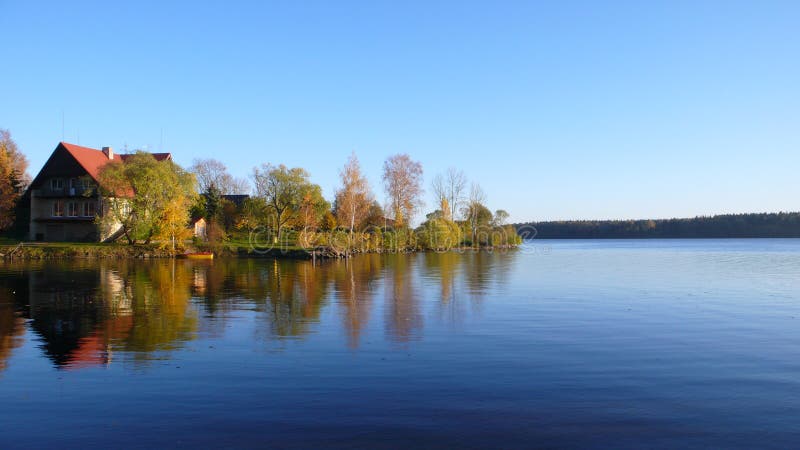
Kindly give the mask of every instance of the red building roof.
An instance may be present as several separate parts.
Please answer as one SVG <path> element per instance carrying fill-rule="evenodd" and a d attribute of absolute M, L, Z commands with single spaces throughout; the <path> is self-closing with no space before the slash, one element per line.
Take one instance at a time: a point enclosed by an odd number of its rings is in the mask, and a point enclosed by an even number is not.
<path fill-rule="evenodd" d="M 127 154 L 120 154 L 116 155 L 112 153 L 112 160 L 101 150 L 94 149 L 64 142 L 60 142 L 59 145 L 64 147 L 95 181 L 98 181 L 99 170 L 106 164 L 113 161 L 124 161 L 133 155 Z M 170 153 L 152 153 L 152 156 L 158 161 L 168 160 L 172 158 Z"/>

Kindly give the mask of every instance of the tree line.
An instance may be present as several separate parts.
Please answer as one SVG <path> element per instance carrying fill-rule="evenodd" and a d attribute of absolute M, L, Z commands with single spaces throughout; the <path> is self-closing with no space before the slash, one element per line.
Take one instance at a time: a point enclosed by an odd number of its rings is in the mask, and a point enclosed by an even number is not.
<path fill-rule="evenodd" d="M 503 210 L 492 212 L 485 206 L 486 195 L 477 183 L 470 183 L 462 171 L 452 168 L 434 178 L 431 185 L 438 204 L 415 229 L 411 227 L 424 205 L 423 166 L 406 154 L 395 154 L 384 161 L 381 180 L 388 204 L 378 202 L 355 154 L 351 154 L 339 171 L 339 184 L 332 199 L 326 199 L 320 186 L 312 181 L 307 169 L 266 162 L 253 168 L 248 180 L 230 175 L 224 163 L 215 159 L 195 159 L 187 170 L 171 160 L 156 160 L 152 154 L 138 150 L 121 164 L 109 163 L 100 170 L 96 190 L 85 190 L 84 195 L 100 194 L 105 200 L 96 221 L 108 234 L 112 228 L 121 227 L 116 237 L 130 244 L 151 243 L 180 250 L 192 235 L 188 224 L 202 217 L 207 222 L 205 246 L 218 246 L 234 237 L 246 234 L 251 244 L 266 248 L 282 245 L 305 247 L 331 247 L 345 251 L 365 251 L 433 249 L 444 250 L 456 247 L 517 246 L 520 241 L 512 226 L 506 224 L 509 215 Z M 0 231 L 10 226 L 28 182 L 27 162 L 6 130 L 0 131 Z"/>
<path fill-rule="evenodd" d="M 514 225 L 521 235 L 528 238 L 562 239 L 649 238 L 800 238 L 800 212 L 782 212 L 776 213 L 729 214 L 722 215 L 652 220 L 614 220 L 556 221 L 534 222 Z"/>
<path fill-rule="evenodd" d="M 468 192 L 468 182 L 464 173 L 454 168 L 434 178 L 432 188 L 438 200 L 438 208 L 425 216 L 425 220 L 416 229 L 411 226 L 424 205 L 423 166 L 406 154 L 396 154 L 386 159 L 383 165 L 382 180 L 387 202 L 385 206 L 378 202 L 370 184 L 363 172 L 357 157 L 353 152 L 339 171 L 339 183 L 331 200 L 324 198 L 321 187 L 311 181 L 310 174 L 303 168 L 266 163 L 254 168 L 250 177 L 253 195 L 236 207 L 224 198 L 223 192 L 240 192 L 247 182 L 230 177 L 223 163 L 212 159 L 196 159 L 190 171 L 198 175 L 198 187 L 205 202 L 195 214 L 207 218 L 209 242 L 225 240 L 230 233 L 245 231 L 250 233 L 251 243 L 259 249 L 270 249 L 277 246 L 326 247 L 346 251 L 401 251 L 423 249 L 445 250 L 458 247 L 512 246 L 521 243 L 512 226 L 505 224 L 509 214 L 502 210 L 492 213 L 485 205 L 486 197 L 479 185 L 473 182 Z"/>

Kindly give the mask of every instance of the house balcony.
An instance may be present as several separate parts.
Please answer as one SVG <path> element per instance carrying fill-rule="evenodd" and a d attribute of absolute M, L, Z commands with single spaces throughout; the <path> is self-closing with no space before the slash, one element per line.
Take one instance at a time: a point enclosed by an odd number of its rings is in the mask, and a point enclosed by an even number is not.
<path fill-rule="evenodd" d="M 41 217 L 33 218 L 33 221 L 39 223 L 92 223 L 95 221 L 95 217 L 78 216 L 58 217 L 47 216 L 45 217 Z"/>
<path fill-rule="evenodd" d="M 85 189 L 81 187 L 72 188 L 66 187 L 62 189 L 53 189 L 48 187 L 37 189 L 32 191 L 33 195 L 38 198 L 93 198 L 97 197 L 96 189 L 90 188 Z"/>

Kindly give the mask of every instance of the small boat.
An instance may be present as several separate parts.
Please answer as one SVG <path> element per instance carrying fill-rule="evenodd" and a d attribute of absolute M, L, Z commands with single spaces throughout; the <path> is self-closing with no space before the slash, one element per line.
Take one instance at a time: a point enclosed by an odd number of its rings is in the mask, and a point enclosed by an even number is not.
<path fill-rule="evenodd" d="M 180 255 L 179 256 L 183 258 L 192 259 L 213 259 L 214 255 L 212 252 L 194 252 L 192 253 L 187 253 Z"/>

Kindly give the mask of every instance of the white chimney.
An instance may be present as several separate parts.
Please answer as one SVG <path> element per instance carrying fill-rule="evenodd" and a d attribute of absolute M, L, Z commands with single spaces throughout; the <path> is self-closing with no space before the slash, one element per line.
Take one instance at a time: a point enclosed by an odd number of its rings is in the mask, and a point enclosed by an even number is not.
<path fill-rule="evenodd" d="M 114 153 L 112 147 L 103 147 L 102 150 L 103 153 L 107 156 L 109 160 L 113 160 L 114 158 Z"/>

